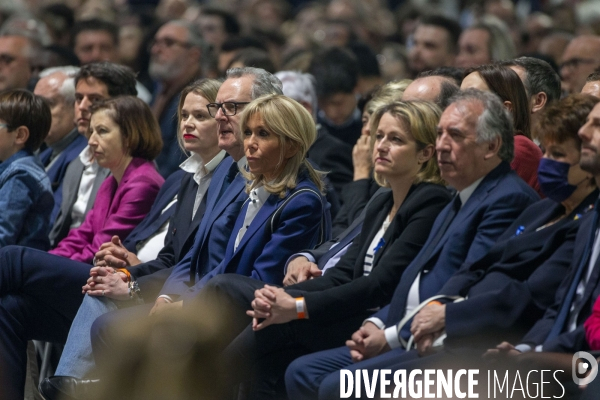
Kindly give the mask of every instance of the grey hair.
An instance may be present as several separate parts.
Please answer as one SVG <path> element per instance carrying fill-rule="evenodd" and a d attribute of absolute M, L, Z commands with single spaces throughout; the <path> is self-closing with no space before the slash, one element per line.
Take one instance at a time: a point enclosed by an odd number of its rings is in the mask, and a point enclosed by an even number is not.
<path fill-rule="evenodd" d="M 194 25 L 184 20 L 173 20 L 164 24 L 163 26 L 169 25 L 173 25 L 185 28 L 188 33 L 188 37 L 187 41 L 191 46 L 199 48 L 204 52 L 207 48 L 206 42 L 204 40 L 198 28 Z"/>
<path fill-rule="evenodd" d="M 277 77 L 261 68 L 247 67 L 243 67 L 241 68 L 232 68 L 227 70 L 226 75 L 226 79 L 235 78 L 239 78 L 250 75 L 254 76 L 254 79 L 251 90 L 251 96 L 253 100 L 265 95 L 274 94 L 282 95 L 283 93 L 282 88 L 283 86 L 281 82 Z"/>
<path fill-rule="evenodd" d="M 75 75 L 79 72 L 79 67 L 71 66 L 61 66 L 59 67 L 55 67 L 47 68 L 41 71 L 39 75 L 40 78 L 44 78 L 56 73 L 60 73 L 65 74 L 67 78 L 63 82 L 61 86 L 58 91 L 63 98 L 66 103 L 70 105 L 74 104 L 75 100 L 75 84 L 74 79 Z"/>
<path fill-rule="evenodd" d="M 471 103 L 475 102 L 481 104 L 485 110 L 478 118 L 476 129 L 477 135 L 477 140 L 479 143 L 488 142 L 500 137 L 502 141 L 502 145 L 497 154 L 502 160 L 510 163 L 514 157 L 514 144 L 512 116 L 504 105 L 499 96 L 493 93 L 474 89 L 467 89 L 459 92 L 450 99 L 450 103 Z"/>
<path fill-rule="evenodd" d="M 314 76 L 308 73 L 304 73 L 297 71 L 281 71 L 274 74 L 282 82 L 283 88 L 283 94 L 301 103 L 304 102 L 310 104 L 312 111 L 313 118 L 316 119 L 317 111 L 317 98 L 315 86 L 316 82 Z"/>

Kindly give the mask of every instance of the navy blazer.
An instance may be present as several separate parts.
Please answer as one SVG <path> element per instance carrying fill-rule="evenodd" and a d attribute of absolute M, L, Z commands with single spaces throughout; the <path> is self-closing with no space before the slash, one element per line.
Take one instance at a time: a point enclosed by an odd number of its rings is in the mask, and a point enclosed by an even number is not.
<path fill-rule="evenodd" d="M 440 291 L 440 294 L 468 296 L 466 301 L 446 304 L 446 346 L 476 345 L 487 348 L 503 340 L 518 341 L 553 302 L 555 293 L 572 260 L 576 236 L 581 220 L 579 216 L 585 214 L 598 196 L 597 190 L 592 193 L 568 216 L 541 230 L 536 229 L 564 214 L 564 206 L 549 199 L 542 200 L 527 208 L 507 230 L 487 254 L 468 268 L 452 277 Z"/>
<path fill-rule="evenodd" d="M 524 209 L 539 199 L 537 193 L 512 171 L 509 164 L 503 161 L 494 169 L 485 176 L 468 200 L 461 208 L 442 237 L 432 250 L 428 248 L 436 233 L 440 228 L 451 209 L 452 202 L 441 212 L 435 222 L 429 238 L 421 251 L 405 271 L 390 304 L 375 315 L 383 321 L 387 321 L 386 326 L 390 326 L 399 322 L 405 312 L 409 290 L 416 278 L 420 273 L 419 298 L 423 301 L 437 293 L 452 275 L 471 264 L 486 254 L 498 238 L 513 222 Z"/>
<path fill-rule="evenodd" d="M 87 145 L 87 139 L 82 135 L 78 133 L 73 141 L 57 156 L 52 165 L 51 168 L 46 171 L 51 183 L 54 196 L 54 207 L 51 214 L 50 220 L 50 224 L 53 225 L 61 208 L 63 181 L 68 166 L 71 161 L 76 158 Z M 38 156 L 45 167 L 49 162 L 50 157 L 52 153 L 52 148 L 49 147 Z"/>
<path fill-rule="evenodd" d="M 586 340 L 583 324 L 591 314 L 595 300 L 600 294 L 600 256 L 596 261 L 589 280 L 585 288 L 577 321 L 577 327 L 574 331 L 562 333 L 547 343 L 544 343 L 553 326 L 558 313 L 571 283 L 577 267 L 581 261 L 586 244 L 591 234 L 593 213 L 591 212 L 584 216 L 575 240 L 574 256 L 569 267 L 568 273 L 562 281 L 556 293 L 555 300 L 551 307 L 547 309 L 542 318 L 538 320 L 521 341 L 534 347 L 543 343 L 543 350 L 553 352 L 566 352 L 571 353 L 581 350 L 589 350 L 589 346 Z"/>
<path fill-rule="evenodd" d="M 206 218 L 202 219 L 191 248 L 183 258 L 173 268 L 160 293 L 172 296 L 179 296 L 188 291 L 190 286 L 196 281 L 197 273 L 201 276 L 215 268 L 225 258 L 225 249 L 230 238 L 233 227 L 240 210 L 247 197 L 245 190 L 245 180 L 242 175 L 238 174 L 228 187 L 224 187 L 227 174 L 231 168 L 237 168 L 236 162 L 230 157 L 226 157 L 214 171 L 212 180 L 207 191 L 207 201 L 205 214 Z M 193 272 L 193 276 L 189 275 Z"/>
<path fill-rule="evenodd" d="M 170 175 L 165 181 L 160 190 L 150 211 L 142 221 L 122 242 L 129 252 L 137 253 L 137 244 L 150 238 L 163 224 L 169 220 L 174 213 L 177 203 L 172 204 L 171 207 L 163 212 L 165 208 L 175 197 L 178 193 L 180 188 L 182 179 L 186 174 L 182 169 Z M 165 236 L 165 244 L 170 235 Z"/>
<path fill-rule="evenodd" d="M 367 252 L 393 205 L 393 198 L 391 190 L 376 197 L 368 207 L 362 231 L 337 264 L 321 277 L 287 287 L 286 290 L 295 297 L 304 296 L 311 320 L 318 322 L 328 322 L 386 305 L 390 301 L 395 288 L 404 270 L 411 262 L 427 239 L 436 217 L 451 199 L 450 193 L 442 186 L 428 183 L 422 183 L 412 186 L 406 197 L 383 236 L 384 244 L 377 252 L 373 260 L 373 268 L 369 276 L 364 276 L 364 260 Z"/>
<path fill-rule="evenodd" d="M 243 224 L 248 202 L 242 208 L 232 230 L 223 261 L 214 269 L 207 274 L 186 293 L 186 297 L 193 297 L 214 275 L 226 273 L 236 273 L 269 283 L 281 285 L 284 277 L 283 271 L 287 259 L 293 254 L 307 247 L 313 247 L 320 243 L 324 223 L 330 226 L 331 222 L 327 201 L 307 175 L 301 172 L 296 188 L 289 190 L 284 199 L 274 194 L 269 196 L 246 231 L 236 250 L 234 248 L 237 233 Z M 280 208 L 280 213 L 277 219 L 273 218 L 274 214 Z M 301 189 L 311 189 L 297 194 Z"/>

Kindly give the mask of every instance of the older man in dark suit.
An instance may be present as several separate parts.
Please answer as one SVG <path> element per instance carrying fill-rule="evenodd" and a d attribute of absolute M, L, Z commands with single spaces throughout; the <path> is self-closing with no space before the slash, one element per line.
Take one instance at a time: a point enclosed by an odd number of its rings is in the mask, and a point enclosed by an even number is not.
<path fill-rule="evenodd" d="M 344 347 L 312 354 L 298 359 L 291 364 L 286 373 L 286 384 L 289 396 L 294 399 L 315 398 L 324 379 L 328 378 L 327 387 L 334 387 L 339 379 L 339 368 L 385 368 L 388 363 L 404 352 L 401 347 L 396 325 L 404 315 L 423 301 L 436 294 L 450 277 L 486 254 L 497 239 L 523 210 L 539 197 L 509 168 L 513 153 L 512 129 L 509 118 L 499 99 L 495 95 L 474 90 L 468 90 L 458 94 L 442 115 L 438 126 L 437 155 L 442 177 L 457 190 L 458 194 L 450 205 L 440 213 L 422 250 L 404 272 L 390 304 L 365 322 L 361 330 L 361 341 L 356 347 L 372 344 L 372 359 L 353 364 L 348 348 Z M 411 334 L 406 328 L 399 333 L 405 338 Z"/>

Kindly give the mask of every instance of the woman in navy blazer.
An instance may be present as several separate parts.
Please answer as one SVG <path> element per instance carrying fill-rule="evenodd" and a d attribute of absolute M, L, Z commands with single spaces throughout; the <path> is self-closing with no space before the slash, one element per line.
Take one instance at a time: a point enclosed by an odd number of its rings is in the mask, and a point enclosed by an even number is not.
<path fill-rule="evenodd" d="M 249 171 L 240 171 L 248 180 L 246 189 L 250 198 L 245 202 L 235 223 L 230 240 L 226 248 L 225 257 L 221 264 L 202 278 L 184 297 L 191 297 L 215 275 L 225 273 L 235 273 L 251 277 L 267 283 L 281 284 L 284 276 L 283 268 L 288 257 L 305 248 L 311 248 L 328 238 L 331 224 L 328 203 L 322 194 L 323 186 L 321 176 L 306 159 L 306 152 L 316 138 L 316 129 L 311 115 L 298 103 L 282 95 L 263 96 L 249 104 L 244 111 L 239 124 Z M 261 205 L 256 212 L 256 204 Z"/>
<path fill-rule="evenodd" d="M 287 364 L 300 354 L 342 345 L 349 336 L 374 309 L 389 303 L 402 273 L 422 247 L 438 214 L 450 201 L 451 195 L 442 184 L 435 156 L 436 129 L 441 110 L 431 102 L 391 102 L 383 105 L 374 112 L 371 121 L 371 137 L 374 177 L 380 185 L 390 187 L 390 191 L 380 195 L 368 205 L 362 231 L 336 265 L 326 270 L 323 276 L 281 289 L 269 286 L 261 289 L 252 304 L 254 311 L 253 331 L 247 328 L 226 351 L 226 360 L 252 358 L 247 365 L 265 379 L 257 379 L 252 386 L 253 390 L 250 398 L 268 398 L 273 389 L 270 385 L 282 378 Z M 305 321 L 290 322 L 302 318 L 297 311 L 299 301 L 304 311 Z M 280 324 L 264 330 L 270 324 Z M 253 365 L 258 358 L 263 361 Z M 264 319 L 260 324 L 256 318 Z M 268 367 L 268 373 L 262 367 Z"/>

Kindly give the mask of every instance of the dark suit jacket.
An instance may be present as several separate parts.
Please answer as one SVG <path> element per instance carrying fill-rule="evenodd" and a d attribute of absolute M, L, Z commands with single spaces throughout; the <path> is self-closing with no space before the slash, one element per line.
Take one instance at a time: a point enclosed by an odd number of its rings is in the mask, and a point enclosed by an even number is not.
<path fill-rule="evenodd" d="M 568 216 L 541 230 L 536 230 L 564 213 L 564 206 L 549 199 L 544 199 L 527 208 L 507 230 L 485 256 L 460 273 L 454 275 L 439 292 L 442 294 L 468 296 L 468 300 L 446 305 L 446 346 L 477 345 L 487 348 L 505 340 L 512 342 L 519 340 L 553 302 L 555 293 L 571 262 L 577 232 L 581 219 L 573 219 L 579 214 L 584 214 L 598 197 L 598 191 L 594 191 Z M 515 237 L 517 230 L 524 232 Z"/>
<path fill-rule="evenodd" d="M 555 301 L 551 307 L 547 309 L 543 317 L 539 320 L 535 324 L 524 337 L 522 342 L 534 347 L 543 343 L 543 350 L 553 352 L 575 352 L 581 350 L 589 350 L 585 335 L 583 324 L 591 314 L 595 299 L 600 295 L 600 257 L 596 261 L 588 283 L 585 289 L 581 308 L 578 315 L 577 328 L 571 332 L 564 332 L 547 343 L 544 343 L 551 330 L 577 268 L 583 256 L 584 250 L 591 233 L 593 213 L 588 213 L 583 219 L 575 241 L 574 255 L 567 275 L 556 292 Z"/>
<path fill-rule="evenodd" d="M 232 166 L 236 168 L 235 161 L 230 157 L 226 157 L 215 170 L 207 192 L 206 216 L 201 222 L 191 248 L 183 258 L 172 269 L 160 293 L 178 297 L 189 290 L 190 285 L 194 284 L 196 280 L 216 267 L 223 259 L 225 255 L 225 249 L 232 234 L 232 229 L 241 208 L 247 196 L 244 190 L 245 186 L 245 180 L 242 175 L 238 174 L 228 187 L 224 189 L 224 182 L 227 174 Z M 193 272 L 193 277 L 189 276 Z"/>
<path fill-rule="evenodd" d="M 171 268 L 179 262 L 192 247 L 194 237 L 204 214 L 198 212 L 192 220 L 193 208 L 198 187 L 191 174 L 181 170 L 171 175 L 165 182 L 153 207 L 147 218 L 138 227 L 149 224 L 148 228 L 137 229 L 127 238 L 127 242 L 133 241 L 138 242 L 144 240 L 154 233 L 166 220 L 170 218 L 168 231 L 165 237 L 164 246 L 160 251 L 156 259 L 138 265 L 129 269 L 132 275 L 137 281 L 144 296 L 149 300 L 153 300 L 170 274 Z M 177 195 L 177 203 L 161 214 L 165 206 L 173 199 Z"/>
<path fill-rule="evenodd" d="M 52 165 L 51 168 L 46 171 L 51 183 L 55 201 L 50 220 L 50 224 L 53 225 L 60 210 L 62 202 L 63 182 L 68 166 L 81 152 L 87 146 L 87 139 L 78 133 L 73 141 L 61 152 L 57 156 Z M 39 157 L 43 164 L 47 166 L 53 149 L 49 147 L 40 154 Z"/>
<path fill-rule="evenodd" d="M 439 215 L 434 224 L 430 236 L 420 252 L 404 272 L 389 307 L 382 309 L 376 316 L 383 321 L 387 321 L 386 326 L 397 324 L 405 312 L 409 290 L 416 278 L 420 273 L 419 298 L 423 301 L 437 293 L 452 275 L 468 266 L 486 254 L 498 238 L 524 209 L 539 199 L 536 193 L 510 169 L 510 165 L 502 161 L 497 167 L 485 176 L 473 193 L 454 218 L 438 243 L 429 248 L 430 244 L 451 210 L 452 204 L 448 205 Z"/>
<path fill-rule="evenodd" d="M 343 204 L 333 223 L 333 235 L 337 236 L 355 221 L 364 209 L 366 205 L 374 195 L 378 191 L 380 187 L 372 177 L 368 179 L 361 179 L 347 184 L 342 192 L 342 202 Z"/>
<path fill-rule="evenodd" d="M 364 276 L 364 262 L 367 251 L 386 218 L 393 204 L 393 199 L 391 191 L 381 194 L 370 203 L 361 232 L 334 268 L 328 269 L 324 276 L 290 286 L 286 290 L 295 297 L 304 296 L 311 320 L 318 322 L 330 322 L 377 307 L 383 306 L 389 302 L 402 273 L 419 251 L 429 235 L 430 229 L 439 213 L 451 199 L 449 192 L 443 186 L 426 183 L 422 183 L 412 187 L 384 235 L 385 245 L 375 254 L 372 271 L 368 276 Z"/>
<path fill-rule="evenodd" d="M 56 246 L 61 240 L 67 236 L 72 222 L 71 213 L 73 206 L 77 199 L 78 191 L 84 168 L 84 166 L 77 155 L 67 167 L 63 181 L 61 206 L 49 235 L 51 246 Z M 99 168 L 86 209 L 86 213 L 91 209 L 94 203 L 98 190 L 103 182 L 110 173 L 109 169 Z"/>
<path fill-rule="evenodd" d="M 155 159 L 159 171 L 162 176 L 166 178 L 172 173 L 178 170 L 179 166 L 186 158 L 177 141 L 177 134 L 179 127 L 177 116 L 177 110 L 179 101 L 180 93 L 178 92 L 169 100 L 158 119 L 163 141 L 163 147 L 160 154 Z M 157 87 L 154 93 L 159 93 L 161 87 Z"/>
<path fill-rule="evenodd" d="M 308 151 L 308 157 L 317 164 L 317 168 L 323 171 L 327 172 L 327 176 L 339 196 L 346 184 L 352 182 L 353 174 L 352 147 L 346 143 L 328 133 L 325 127 L 320 125 L 317 132 L 317 137 L 315 141 Z"/>
<path fill-rule="evenodd" d="M 329 209 L 325 197 L 321 195 L 316 187 L 306 174 L 301 173 L 296 187 L 288 192 L 284 198 L 271 194 L 260 209 L 235 250 L 234 246 L 237 234 L 244 222 L 248 201 L 243 206 L 233 228 L 231 236 L 227 245 L 223 261 L 214 269 L 207 274 L 186 293 L 186 297 L 192 297 L 213 277 L 218 274 L 229 273 L 234 273 L 250 277 L 267 283 L 280 284 L 283 280 L 283 267 L 289 256 L 307 247 L 313 247 L 319 243 L 323 223 L 330 223 Z M 277 221 L 273 218 L 275 211 L 282 207 Z M 311 189 L 297 195 L 291 196 L 302 189 Z"/>

